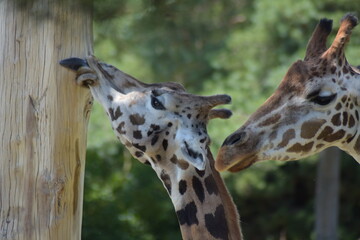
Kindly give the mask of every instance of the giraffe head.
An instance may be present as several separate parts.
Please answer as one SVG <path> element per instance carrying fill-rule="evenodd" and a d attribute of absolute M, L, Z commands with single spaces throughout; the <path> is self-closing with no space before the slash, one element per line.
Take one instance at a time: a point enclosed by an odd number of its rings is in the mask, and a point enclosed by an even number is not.
<path fill-rule="evenodd" d="M 110 65 L 99 62 L 92 56 L 86 59 L 72 58 L 61 61 L 61 65 L 76 71 L 78 84 L 90 87 L 92 94 L 103 106 L 109 117 L 114 131 L 118 138 L 128 149 L 134 157 L 143 163 L 150 164 L 155 171 L 170 195 L 176 211 L 184 239 L 241 239 L 241 235 L 236 208 L 218 172 L 214 170 L 214 162 L 209 147 L 210 140 L 206 128 L 208 121 L 214 118 L 227 118 L 231 116 L 231 112 L 226 109 L 213 109 L 216 105 L 229 103 L 232 99 L 227 95 L 199 96 L 188 93 L 180 84 L 170 83 L 147 84 L 141 82 Z"/>
<path fill-rule="evenodd" d="M 93 95 L 105 109 L 110 119 L 112 127 L 118 138 L 129 150 L 134 157 L 143 163 L 150 164 L 154 167 L 166 168 L 171 164 L 163 160 L 169 159 L 180 168 L 187 168 L 189 164 L 200 170 L 204 170 L 208 144 L 210 140 L 206 130 L 208 120 L 214 118 L 227 118 L 231 116 L 231 112 L 226 109 L 211 109 L 217 105 L 229 103 L 231 99 L 228 95 L 198 96 L 186 92 L 182 85 L 172 82 L 149 84 L 141 82 L 110 65 L 97 61 L 94 57 L 90 57 L 85 60 L 76 58 L 72 58 L 61 61 L 62 65 L 77 71 L 77 83 L 89 87 Z"/>
<path fill-rule="evenodd" d="M 350 37 L 352 29 L 357 25 L 357 19 L 354 15 L 348 14 L 341 21 L 341 25 L 333 42 L 329 48 L 326 47 L 326 40 L 331 31 L 332 25 L 332 20 L 322 19 L 316 27 L 308 44 L 305 58 L 292 64 L 279 86 L 271 97 L 254 113 L 250 117 L 247 122 L 224 141 L 216 160 L 216 169 L 221 170 L 238 171 L 245 168 L 258 161 L 269 160 L 297 160 L 321 151 L 329 146 L 337 146 L 355 156 L 360 154 L 359 122 L 360 86 L 360 79 L 359 70 L 348 63 L 345 57 L 344 48 Z"/>

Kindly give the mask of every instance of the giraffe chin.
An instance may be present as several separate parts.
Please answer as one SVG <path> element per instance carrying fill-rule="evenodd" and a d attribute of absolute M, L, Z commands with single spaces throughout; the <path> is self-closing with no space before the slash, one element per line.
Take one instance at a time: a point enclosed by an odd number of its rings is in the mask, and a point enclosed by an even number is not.
<path fill-rule="evenodd" d="M 257 153 L 244 155 L 240 156 L 229 156 L 229 154 L 221 154 L 219 153 L 217 158 L 215 162 L 215 167 L 219 172 L 226 171 L 233 172 L 237 172 L 245 169 L 249 167 L 257 161 L 258 161 L 258 158 Z"/>
<path fill-rule="evenodd" d="M 245 169 L 249 167 L 257 161 L 257 157 L 256 155 L 252 155 L 250 156 L 245 158 L 239 161 L 235 161 L 238 163 L 236 163 L 229 168 L 228 167 L 227 171 L 232 172 L 237 172 Z"/>

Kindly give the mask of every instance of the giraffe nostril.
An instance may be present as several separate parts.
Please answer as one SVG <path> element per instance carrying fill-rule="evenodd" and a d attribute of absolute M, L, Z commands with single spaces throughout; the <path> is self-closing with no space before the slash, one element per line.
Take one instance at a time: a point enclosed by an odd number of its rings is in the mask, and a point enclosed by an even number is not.
<path fill-rule="evenodd" d="M 247 132 L 243 131 L 242 132 L 236 133 L 233 134 L 226 138 L 222 146 L 228 145 L 241 144 L 247 141 L 248 137 L 248 136 Z"/>

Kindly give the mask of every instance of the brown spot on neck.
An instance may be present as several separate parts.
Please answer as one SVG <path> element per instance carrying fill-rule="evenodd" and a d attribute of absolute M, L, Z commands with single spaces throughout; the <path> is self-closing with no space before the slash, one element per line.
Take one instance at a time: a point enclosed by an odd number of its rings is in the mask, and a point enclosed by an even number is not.
<path fill-rule="evenodd" d="M 346 126 L 348 122 L 348 113 L 347 112 L 343 112 L 342 114 L 343 118 L 343 125 Z"/>
<path fill-rule="evenodd" d="M 340 121 L 341 113 L 338 113 L 336 114 L 332 117 L 331 121 L 334 126 L 340 126 L 341 124 L 341 119 Z"/>
<path fill-rule="evenodd" d="M 345 131 L 341 129 L 340 130 L 332 134 L 330 134 L 325 137 L 324 138 L 325 141 L 329 142 L 333 142 L 338 140 L 344 137 L 345 135 Z"/>
<path fill-rule="evenodd" d="M 347 99 L 347 96 L 344 96 L 341 98 L 341 102 L 345 103 Z"/>
<path fill-rule="evenodd" d="M 218 239 L 226 240 L 230 240 L 229 239 L 228 233 L 229 231 L 226 219 L 224 207 L 223 205 L 219 205 L 216 209 L 214 213 L 215 214 L 205 214 L 205 225 L 210 234 L 214 237 Z"/>
<path fill-rule="evenodd" d="M 288 149 L 287 148 L 287 152 L 296 152 L 294 153 L 306 152 L 304 153 L 308 152 L 312 149 L 314 142 L 309 142 L 311 143 L 308 143 L 304 145 L 303 145 L 299 143 L 297 143 L 292 146 Z"/>
<path fill-rule="evenodd" d="M 188 169 L 189 165 L 190 164 L 186 161 L 181 159 L 178 159 L 176 155 L 174 154 L 170 159 L 171 162 L 175 164 L 180 168 L 183 170 L 184 170 Z"/>
<path fill-rule="evenodd" d="M 327 136 L 333 132 L 333 128 L 328 126 L 326 126 L 322 132 L 321 132 L 317 138 L 318 139 L 323 139 Z"/>
<path fill-rule="evenodd" d="M 160 179 L 161 179 L 169 194 L 171 197 L 171 192 L 172 188 L 171 187 L 172 185 L 170 177 L 163 169 L 160 175 Z"/>
<path fill-rule="evenodd" d="M 355 125 L 355 120 L 352 114 L 351 116 L 350 114 L 348 127 L 351 128 Z"/>
<path fill-rule="evenodd" d="M 340 110 L 342 108 L 342 104 L 340 102 L 336 105 L 335 109 L 337 110 Z"/>
<path fill-rule="evenodd" d="M 317 144 L 316 147 L 318 149 L 324 147 L 326 145 L 319 143 L 321 144 Z"/>

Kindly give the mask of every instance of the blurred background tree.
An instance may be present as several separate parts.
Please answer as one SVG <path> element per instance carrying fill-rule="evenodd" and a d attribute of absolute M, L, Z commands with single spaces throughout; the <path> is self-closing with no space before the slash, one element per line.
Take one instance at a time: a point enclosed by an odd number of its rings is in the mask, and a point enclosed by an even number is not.
<path fill-rule="evenodd" d="M 190 92 L 205 95 L 226 93 L 232 96 L 233 102 L 229 107 L 235 113 L 230 120 L 213 120 L 209 126 L 209 133 L 213 140 L 212 147 L 214 155 L 226 136 L 238 128 L 261 103 L 272 93 L 283 77 L 291 63 L 304 57 L 307 42 L 319 19 L 324 17 L 334 19 L 334 28 L 332 38 L 339 25 L 339 21 L 346 12 L 360 13 L 360 2 L 351 0 L 281 0 L 277 1 L 257 0 L 197 0 L 94 0 L 94 15 L 95 55 L 107 62 L 143 81 L 151 82 L 174 81 L 182 83 Z M 180 233 L 175 213 L 165 190 L 151 168 L 136 162 L 114 137 L 106 116 L 99 105 L 95 104 L 90 123 L 85 182 L 83 229 L 83 239 L 137 239 L 141 240 L 170 239 L 180 239 Z M 314 227 L 315 223 L 314 208 L 316 171 L 318 155 L 300 162 L 289 162 L 285 163 L 272 161 L 257 164 L 237 174 L 223 173 L 224 177 L 240 212 L 242 228 L 246 239 L 262 240 L 283 239 L 315 239 Z M 360 239 L 360 166 L 346 154 L 342 153 L 340 179 L 339 239 Z M 360 29 L 356 28 L 346 52 L 349 62 L 355 65 L 360 64 Z"/>

